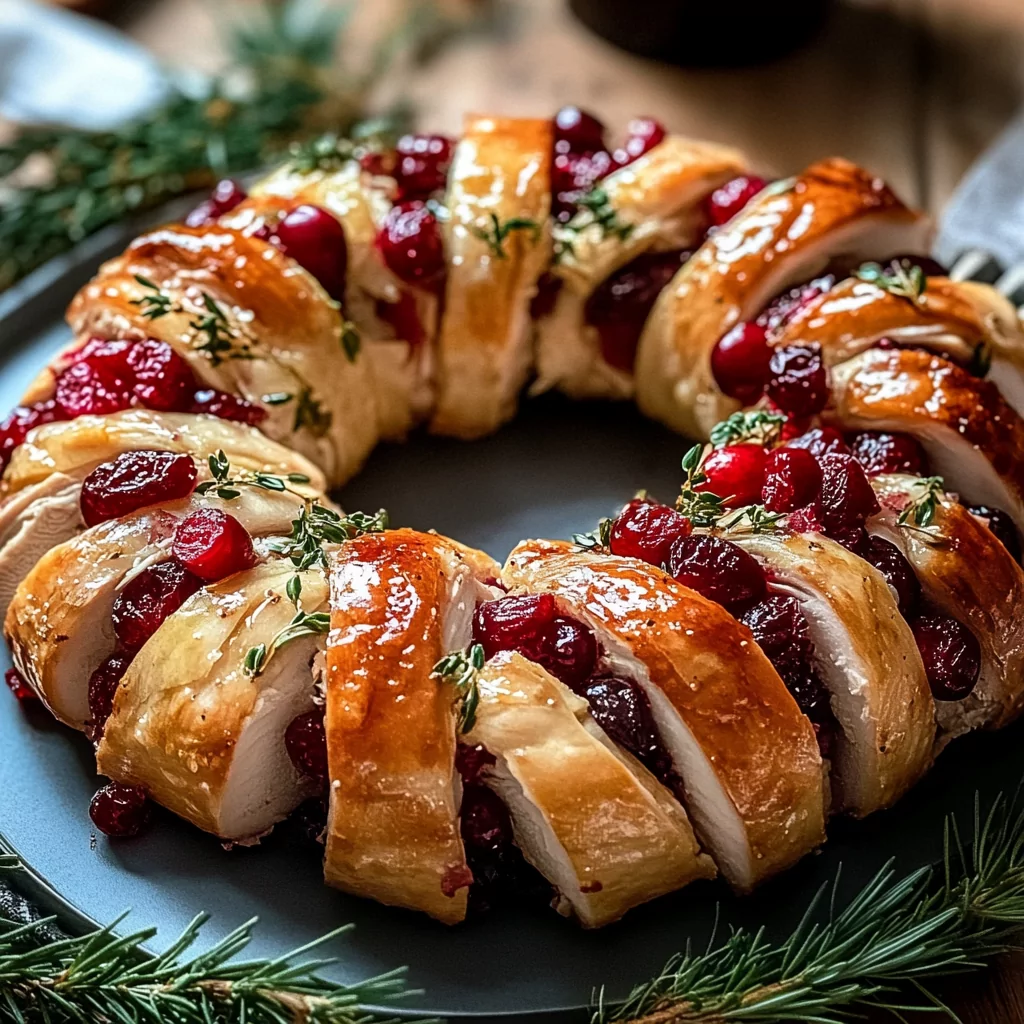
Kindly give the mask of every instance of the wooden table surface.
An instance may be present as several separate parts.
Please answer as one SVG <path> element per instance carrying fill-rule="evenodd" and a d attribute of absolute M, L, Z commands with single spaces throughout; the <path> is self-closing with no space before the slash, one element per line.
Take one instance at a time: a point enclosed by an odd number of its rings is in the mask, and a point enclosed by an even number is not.
<path fill-rule="evenodd" d="M 968 166 L 1007 123 L 1024 99 L 1024 0 L 882 0 L 841 3 L 821 36 L 803 51 L 765 66 L 737 71 L 687 70 L 650 62 L 622 53 L 590 33 L 571 17 L 562 0 L 496 0 L 488 26 L 459 38 L 426 67 L 392 75 L 378 99 L 411 98 L 422 126 L 455 133 L 466 110 L 536 115 L 572 101 L 595 111 L 613 126 L 621 126 L 633 113 L 657 115 L 674 130 L 742 146 L 758 167 L 788 173 L 819 157 L 837 153 L 863 163 L 890 181 L 907 199 L 938 213 Z M 214 69 L 223 59 L 213 19 L 217 5 L 201 0 L 156 0 L 130 7 L 124 27 L 168 62 Z M 1017 1024 L 1024 1021 L 1024 955 L 983 975 L 959 980 L 942 993 L 967 1024 Z M 351 45 L 343 60 L 357 63 L 362 41 L 374 35 L 408 0 L 358 0 Z M 728 0 L 711 0 L 723 4 L 724 31 L 728 23 Z"/>

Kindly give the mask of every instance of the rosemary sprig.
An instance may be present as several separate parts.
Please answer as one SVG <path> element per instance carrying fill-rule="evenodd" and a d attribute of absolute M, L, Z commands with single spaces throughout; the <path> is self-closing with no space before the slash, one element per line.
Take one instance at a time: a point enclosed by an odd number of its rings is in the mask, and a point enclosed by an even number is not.
<path fill-rule="evenodd" d="M 507 259 L 507 253 L 504 247 L 505 242 L 513 231 L 529 231 L 534 242 L 540 237 L 541 227 L 537 221 L 527 217 L 513 217 L 502 222 L 496 213 L 491 212 L 488 216 L 486 225 L 475 224 L 470 226 L 469 230 L 473 235 L 486 243 L 492 254 L 499 259 Z"/>
<path fill-rule="evenodd" d="M 708 491 L 697 491 L 697 487 L 706 482 L 707 477 L 702 468 L 707 453 L 704 446 L 698 444 L 689 449 L 682 459 L 682 469 L 686 475 L 676 505 L 677 510 L 691 520 L 694 527 L 715 527 L 725 513 L 725 503 L 727 499 Z"/>
<path fill-rule="evenodd" d="M 455 689 L 458 703 L 458 732 L 463 733 L 469 732 L 473 727 L 479 702 L 478 671 L 485 665 L 484 648 L 479 644 L 474 644 L 466 650 L 450 653 L 436 663 L 431 675 Z"/>
<path fill-rule="evenodd" d="M 713 427 L 710 433 L 711 444 L 716 448 L 738 443 L 753 442 L 763 447 L 771 446 L 778 440 L 782 426 L 787 421 L 784 415 L 769 412 L 765 410 L 753 410 L 746 412 L 737 412 L 732 414 L 724 421 L 720 422 Z"/>
<path fill-rule="evenodd" d="M 634 990 L 623 1004 L 609 1009 L 599 1001 L 592 1024 L 631 1021 L 637 1024 L 722 1024 L 729 1022 L 815 1021 L 819 1024 L 842 1024 L 878 1010 L 888 1010 L 896 1020 L 905 1020 L 904 1013 L 942 1011 L 956 1020 L 927 986 L 931 979 L 979 968 L 992 957 L 1007 951 L 1024 925 L 1024 815 L 1016 804 L 999 797 L 985 816 L 976 800 L 973 845 L 965 848 L 955 818 L 947 819 L 944 863 L 941 869 L 924 868 L 899 879 L 890 863 L 879 872 L 843 910 L 830 913 L 824 923 L 817 921 L 827 904 L 828 886 L 822 888 L 789 938 L 776 945 L 763 934 L 736 927 L 725 941 L 712 940 L 703 953 L 688 948 L 669 962 L 659 976 Z"/>
<path fill-rule="evenodd" d="M 300 603 L 302 583 L 299 575 L 293 575 L 286 584 L 286 594 L 296 609 L 296 613 L 289 624 L 274 637 L 269 645 L 262 643 L 247 649 L 242 670 L 253 679 L 262 673 L 273 654 L 289 643 L 303 636 L 318 635 L 326 635 L 330 629 L 330 614 L 326 612 L 318 612 L 308 613 L 302 610 Z"/>
<path fill-rule="evenodd" d="M 254 1024 L 280 1024 L 295 1020 L 315 1021 L 319 1024 L 371 1024 L 380 1019 L 362 1008 L 400 998 L 404 993 L 401 969 L 350 985 L 327 979 L 320 972 L 334 960 L 307 957 L 351 929 L 345 924 L 312 943 L 273 959 L 239 959 L 252 940 L 256 919 L 243 923 L 206 950 L 189 956 L 209 916 L 202 913 L 195 918 L 161 956 L 151 956 L 141 948 L 156 936 L 157 928 L 146 928 L 119 937 L 115 932 L 125 915 L 106 927 L 78 936 L 55 934 L 53 916 L 26 923 L 0 917 L 0 1018 L 21 1024 L 55 1024 L 59 1021 L 102 1022 L 164 1021 L 185 1024 L 244 1021 Z M 0 858 L 0 871 L 14 882 L 21 867 L 15 857 Z"/>
<path fill-rule="evenodd" d="M 608 550 L 610 543 L 610 535 L 613 518 L 605 517 L 600 519 L 597 526 L 594 530 L 584 533 L 576 533 L 572 535 L 573 542 L 580 550 Z"/>
<path fill-rule="evenodd" d="M 854 273 L 858 279 L 875 285 L 893 295 L 907 299 L 915 303 L 919 303 L 927 287 L 927 277 L 921 267 L 904 258 L 893 261 L 884 267 L 877 263 L 871 262 L 865 263 Z"/>
<path fill-rule="evenodd" d="M 941 499 L 944 494 L 944 482 L 941 476 L 929 476 L 915 481 L 913 485 L 914 494 L 908 503 L 899 514 L 897 522 L 901 526 L 911 526 L 925 530 L 932 525 L 937 509 L 941 504 Z"/>

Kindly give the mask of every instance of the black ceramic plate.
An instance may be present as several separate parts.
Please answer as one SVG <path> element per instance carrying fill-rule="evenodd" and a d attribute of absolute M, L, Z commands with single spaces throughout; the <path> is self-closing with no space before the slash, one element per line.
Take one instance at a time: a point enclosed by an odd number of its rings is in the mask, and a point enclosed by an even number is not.
<path fill-rule="evenodd" d="M 348 921 L 358 927 L 328 952 L 339 957 L 338 975 L 349 981 L 408 964 L 410 985 L 424 991 L 404 1004 L 408 1012 L 456 1016 L 579 1011 L 603 984 L 608 998 L 620 997 L 688 942 L 706 943 L 720 902 L 721 924 L 764 925 L 777 935 L 792 927 L 817 889 L 842 867 L 841 899 L 893 857 L 902 872 L 939 858 L 944 813 L 957 809 L 967 823 L 974 794 L 1015 788 L 1024 764 L 1020 730 L 963 741 L 948 752 L 925 781 L 895 810 L 860 823 L 836 822 L 826 849 L 746 900 L 734 900 L 722 885 L 703 883 L 631 912 L 623 923 L 589 934 L 552 913 L 502 912 L 481 923 L 449 930 L 415 915 L 346 896 L 323 887 L 316 853 L 297 849 L 277 834 L 257 848 L 226 852 L 210 837 L 166 815 L 146 837 L 118 844 L 94 835 L 85 809 L 96 784 L 91 751 L 82 737 L 53 723 L 45 714 L 27 714 L 0 693 L 0 829 L 41 878 L 83 915 L 104 923 L 131 907 L 130 925 L 157 925 L 164 945 L 200 910 L 214 915 L 207 942 L 248 917 L 261 918 L 253 953 L 278 954 Z M 441 530 L 501 557 L 523 536 L 566 536 L 590 526 L 642 486 L 665 498 L 677 491 L 683 440 L 641 419 L 629 405 L 573 404 L 553 398 L 525 402 L 517 421 L 489 439 L 470 445 L 418 435 L 404 445 L 379 447 L 364 472 L 339 496 L 347 508 L 389 507 L 394 523 Z M 119 247 L 125 239 L 111 235 L 87 254 L 56 265 L 21 291 L 0 299 L 0 407 L 15 405 L 24 385 L 66 336 L 60 317 L 73 289 L 92 273 L 106 246 Z"/>

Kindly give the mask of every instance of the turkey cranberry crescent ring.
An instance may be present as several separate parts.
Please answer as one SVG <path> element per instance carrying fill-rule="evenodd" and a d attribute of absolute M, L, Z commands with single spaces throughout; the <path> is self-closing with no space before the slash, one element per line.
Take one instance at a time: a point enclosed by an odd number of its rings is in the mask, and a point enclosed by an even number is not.
<path fill-rule="evenodd" d="M 550 120 L 468 116 L 460 140 L 431 135 L 280 167 L 248 192 L 226 181 L 185 221 L 143 234 L 81 291 L 68 310 L 74 340 L 45 368 L 1 428 L 0 585 L 14 691 L 90 737 L 107 784 L 92 801 L 92 820 L 111 837 L 137 834 L 157 802 L 228 843 L 253 843 L 287 817 L 300 814 L 323 844 L 327 883 L 453 924 L 508 900 L 546 902 L 590 928 L 613 922 L 634 906 L 715 874 L 745 892 L 823 844 L 830 815 L 865 816 L 897 801 L 957 735 L 1010 723 L 1024 706 L 1024 374 L 1024 333 L 1015 310 L 988 286 L 955 282 L 927 256 L 928 224 L 874 176 L 839 158 L 771 183 L 753 174 L 738 151 L 669 134 L 655 120 L 635 119 L 617 147 L 594 117 L 568 106 Z M 386 513 L 342 512 L 326 494 L 357 471 L 375 444 L 419 428 L 471 439 L 512 418 L 525 385 L 577 397 L 634 398 L 645 413 L 705 443 L 689 449 L 673 506 L 642 496 L 574 542 L 524 539 L 503 565 L 451 538 L 389 526 Z"/>

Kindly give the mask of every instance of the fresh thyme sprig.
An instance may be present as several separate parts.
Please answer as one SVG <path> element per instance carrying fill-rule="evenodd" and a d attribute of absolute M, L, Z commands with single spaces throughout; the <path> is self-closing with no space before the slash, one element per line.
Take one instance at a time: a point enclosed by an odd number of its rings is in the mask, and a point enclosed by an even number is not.
<path fill-rule="evenodd" d="M 299 473 L 290 473 L 282 476 L 243 469 L 232 475 L 230 462 L 225 452 L 221 449 L 208 457 L 208 465 L 213 479 L 199 484 L 196 488 L 196 493 L 205 494 L 212 491 L 225 500 L 232 500 L 240 496 L 240 488 L 250 486 L 273 491 L 292 493 L 305 501 L 309 500 L 307 495 L 289 486 L 290 484 L 307 485 L 311 482 L 307 475 Z"/>
<path fill-rule="evenodd" d="M 855 276 L 861 280 L 875 285 L 893 295 L 907 299 L 915 303 L 919 303 L 927 287 L 927 277 L 921 267 L 904 258 L 893 261 L 884 267 L 877 263 L 872 262 L 864 263 L 856 272 Z"/>
<path fill-rule="evenodd" d="M 820 1024 L 842 1024 L 878 1010 L 888 1010 L 897 1021 L 906 1013 L 943 1011 L 956 1020 L 927 985 L 934 978 L 976 969 L 1008 948 L 1024 926 L 1024 815 L 1016 804 L 999 797 L 985 816 L 976 801 L 973 845 L 965 848 L 955 818 L 947 819 L 944 863 L 941 869 L 924 868 L 902 878 L 887 864 L 844 909 L 819 922 L 830 892 L 823 887 L 790 937 L 778 945 L 763 934 L 736 927 L 725 941 L 712 940 L 702 953 L 688 948 L 669 962 L 658 977 L 634 990 L 624 1003 L 609 1009 L 599 1001 L 592 1024 L 630 1021 L 639 1024 L 719 1024 L 726 1022 L 816 1021 Z"/>
<path fill-rule="evenodd" d="M 677 510 L 688 518 L 695 527 L 714 527 L 725 513 L 725 498 L 708 491 L 700 491 L 695 489 L 708 480 L 702 468 L 707 453 L 704 446 L 698 444 L 689 449 L 682 459 L 682 469 L 686 475 L 676 505 Z"/>
<path fill-rule="evenodd" d="M 747 529 L 756 534 L 772 532 L 779 528 L 778 524 L 786 517 L 787 513 L 771 513 L 762 505 L 755 504 L 742 507 L 731 514 L 720 519 L 717 525 L 724 530 L 739 528 Z"/>
<path fill-rule="evenodd" d="M 754 410 L 745 412 L 736 412 L 714 426 L 710 433 L 711 444 L 716 448 L 738 443 L 753 442 L 763 447 L 773 445 L 778 439 L 786 419 L 784 415 L 761 410 Z"/>
<path fill-rule="evenodd" d="M 239 926 L 207 950 L 188 956 L 209 916 L 199 914 L 161 956 L 151 956 L 141 949 L 158 933 L 153 927 L 118 936 L 115 931 L 125 918 L 80 936 L 55 936 L 52 916 L 25 923 L 0 917 L 0 1018 L 21 1024 L 56 1024 L 59 1020 L 91 1024 L 103 1021 L 133 1024 L 144 1021 L 192 1024 L 239 1022 L 274 1024 L 303 1020 L 325 1024 L 370 1024 L 381 1019 L 362 1008 L 400 998 L 404 993 L 401 969 L 350 985 L 328 979 L 319 972 L 335 960 L 307 957 L 351 929 L 346 924 L 310 944 L 273 959 L 239 959 L 253 938 L 255 919 Z M 0 872 L 15 883 L 21 868 L 15 857 L 0 858 Z"/>
<path fill-rule="evenodd" d="M 569 223 L 560 226 L 556 229 L 555 252 L 556 262 L 566 257 L 575 255 L 575 238 L 592 225 L 596 224 L 600 230 L 600 238 L 614 237 L 622 241 L 628 240 L 636 225 L 623 221 L 609 199 L 607 191 L 599 186 L 595 186 L 575 200 L 579 211 Z"/>
<path fill-rule="evenodd" d="M 271 544 L 272 550 L 288 557 L 299 571 L 318 566 L 324 570 L 328 568 L 324 545 L 330 543 L 340 544 L 366 533 L 380 532 L 388 528 L 389 522 L 387 510 L 381 509 L 372 514 L 357 512 L 341 515 L 322 505 L 316 499 L 307 501 L 299 515 L 292 523 L 292 532 L 288 540 Z"/>
<path fill-rule="evenodd" d="M 897 521 L 900 526 L 911 526 L 925 530 L 932 525 L 938 508 L 941 504 L 941 499 L 944 494 L 944 482 L 941 476 L 929 476 L 915 481 L 913 485 L 913 496 L 900 513 Z"/>
<path fill-rule="evenodd" d="M 478 674 L 485 664 L 484 648 L 479 644 L 474 644 L 466 650 L 450 653 L 436 663 L 431 675 L 456 689 L 458 704 L 458 729 L 460 733 L 469 732 L 473 727 L 479 702 Z"/>
<path fill-rule="evenodd" d="M 141 315 L 148 320 L 158 319 L 177 310 L 170 295 L 165 292 L 149 279 L 139 274 L 133 274 L 134 278 L 145 290 L 142 298 L 131 300 L 131 305 L 138 306 Z"/>
<path fill-rule="evenodd" d="M 311 387 L 305 386 L 293 397 L 295 404 L 293 430 L 307 429 L 314 437 L 322 437 L 328 432 L 333 421 L 330 411 L 324 410 L 321 403 L 314 395 Z"/>
<path fill-rule="evenodd" d="M 527 217 L 513 217 L 502 222 L 496 213 L 491 212 L 488 216 L 486 225 L 475 224 L 470 226 L 470 231 L 473 235 L 486 243 L 492 254 L 499 259 L 505 259 L 508 255 L 504 247 L 505 242 L 512 232 L 519 231 L 529 231 L 534 242 L 540 237 L 541 227 L 537 221 Z"/>
<path fill-rule="evenodd" d="M 243 671 L 253 679 L 262 673 L 273 654 L 289 643 L 303 636 L 318 635 L 326 635 L 330 630 L 330 614 L 326 612 L 316 612 L 308 613 L 302 610 L 300 602 L 301 598 L 302 582 L 300 576 L 294 575 L 289 580 L 286 586 L 286 593 L 289 599 L 296 608 L 296 612 L 290 623 L 273 638 L 269 645 L 262 643 L 249 648 L 244 658 Z"/>
<path fill-rule="evenodd" d="M 572 535 L 573 542 L 580 550 L 608 550 L 610 543 L 610 536 L 613 519 L 608 517 L 600 519 L 597 526 L 594 530 L 584 533 L 576 533 Z"/>

